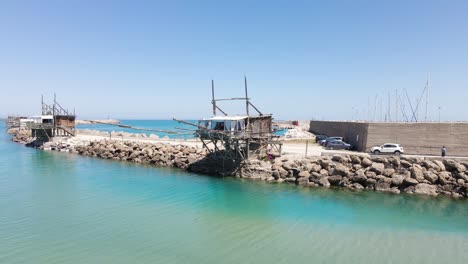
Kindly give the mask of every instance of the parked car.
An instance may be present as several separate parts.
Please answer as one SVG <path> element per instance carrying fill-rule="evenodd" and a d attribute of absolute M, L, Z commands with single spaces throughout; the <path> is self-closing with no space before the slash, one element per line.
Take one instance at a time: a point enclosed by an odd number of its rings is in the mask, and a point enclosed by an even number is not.
<path fill-rule="evenodd" d="M 316 144 L 317 143 L 322 140 L 324 140 L 328 138 L 328 136 L 324 135 L 316 135 L 315 142 L 316 140 Z"/>
<path fill-rule="evenodd" d="M 351 149 L 351 145 L 347 143 L 342 141 L 343 140 L 334 140 L 329 142 L 328 141 L 327 148 L 328 148 L 332 150 L 335 149 L 345 149 L 347 150 Z"/>
<path fill-rule="evenodd" d="M 328 142 L 336 140 L 343 140 L 343 138 L 341 137 L 329 137 L 324 140 L 319 141 L 319 143 L 323 146 L 327 147 Z"/>
<path fill-rule="evenodd" d="M 398 144 L 392 143 L 385 143 L 384 145 L 372 147 L 370 151 L 375 154 L 381 154 L 379 153 L 386 154 L 392 154 L 399 155 L 403 153 L 404 153 L 404 148 Z"/>

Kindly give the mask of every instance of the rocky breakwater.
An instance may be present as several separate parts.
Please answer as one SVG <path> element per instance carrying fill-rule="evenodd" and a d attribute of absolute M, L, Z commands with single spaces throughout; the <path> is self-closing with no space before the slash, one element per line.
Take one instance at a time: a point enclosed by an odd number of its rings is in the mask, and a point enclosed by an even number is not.
<path fill-rule="evenodd" d="M 99 140 L 89 141 L 77 138 L 57 138 L 52 142 L 47 142 L 35 147 L 40 149 L 70 152 L 93 157 L 161 166 L 187 169 L 194 172 L 268 181 L 274 183 L 288 183 L 314 187 L 339 187 L 357 190 L 369 190 L 387 192 L 396 194 L 403 193 L 410 193 L 430 195 L 448 195 L 459 198 L 468 196 L 468 162 L 448 159 L 426 159 L 407 157 L 371 157 L 352 155 L 326 157 L 308 157 L 286 156 L 280 157 L 273 160 L 263 160 L 253 159 L 246 163 L 220 161 L 215 158 L 219 155 L 207 154 L 204 149 L 192 147 L 181 144 L 110 140 Z M 33 140 L 27 132 L 14 134 L 13 141 L 25 144 Z"/>
<path fill-rule="evenodd" d="M 354 155 L 350 156 L 316 157 L 299 158 L 281 157 L 271 161 L 251 160 L 249 164 L 243 167 L 236 177 L 264 180 L 270 182 L 280 183 L 284 182 L 306 186 L 341 187 L 357 190 L 370 190 L 386 192 L 397 194 L 402 193 L 410 193 L 430 195 L 448 195 L 459 198 L 468 196 L 468 162 L 447 159 L 441 160 L 426 160 L 418 158 L 401 157 L 364 157 Z"/>
<path fill-rule="evenodd" d="M 151 164 L 163 167 L 172 167 L 186 169 L 191 164 L 205 157 L 205 150 L 179 144 L 175 145 L 162 143 L 150 143 L 134 142 L 128 141 L 124 142 L 113 140 L 103 140 L 84 142 L 70 139 L 53 142 L 47 142 L 38 148 L 45 150 L 51 150 L 75 153 L 82 155 L 114 160 L 134 162 L 144 164 Z"/>

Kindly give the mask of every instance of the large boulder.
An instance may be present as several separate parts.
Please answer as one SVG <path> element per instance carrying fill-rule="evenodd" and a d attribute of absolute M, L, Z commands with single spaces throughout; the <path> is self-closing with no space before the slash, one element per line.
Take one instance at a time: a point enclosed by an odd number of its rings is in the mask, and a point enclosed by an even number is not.
<path fill-rule="evenodd" d="M 385 169 L 385 165 L 383 163 L 373 162 L 370 167 L 369 170 L 373 172 L 374 172 L 379 175 L 383 173 Z"/>
<path fill-rule="evenodd" d="M 387 163 L 387 162 L 386 158 L 378 156 L 374 156 L 370 159 L 374 162 L 381 163 Z"/>
<path fill-rule="evenodd" d="M 436 165 L 436 164 L 429 160 L 423 160 L 421 164 L 424 167 L 429 170 L 429 169 L 440 170 L 440 167 Z"/>
<path fill-rule="evenodd" d="M 464 181 L 468 181 L 468 175 L 464 174 L 466 173 L 460 172 L 455 172 L 454 174 L 457 179 L 463 179 Z"/>
<path fill-rule="evenodd" d="M 424 180 L 424 176 L 423 171 L 421 166 L 417 164 L 413 164 L 410 171 L 411 171 L 411 177 L 419 182 L 423 182 Z"/>
<path fill-rule="evenodd" d="M 354 175 L 356 176 L 351 177 L 351 181 L 362 184 L 366 184 L 365 183 L 367 179 L 368 178 L 364 175 Z"/>
<path fill-rule="evenodd" d="M 395 170 L 391 168 L 388 168 L 384 170 L 383 175 L 387 177 L 391 177 L 395 172 Z"/>
<path fill-rule="evenodd" d="M 288 171 L 286 170 L 282 167 L 281 166 L 279 170 L 278 170 L 280 177 L 280 178 L 285 179 L 288 175 Z"/>
<path fill-rule="evenodd" d="M 291 168 L 295 167 L 295 164 L 292 162 L 288 161 L 284 163 L 283 162 L 282 167 L 286 170 L 288 170 L 286 171 L 293 169 Z"/>
<path fill-rule="evenodd" d="M 343 177 L 338 175 L 333 175 L 335 176 L 330 176 L 329 175 L 328 180 L 330 184 L 335 186 L 339 185 L 340 181 L 344 178 Z"/>
<path fill-rule="evenodd" d="M 375 185 L 375 190 L 378 191 L 389 192 L 390 190 L 391 184 L 392 183 L 384 180 L 385 179 L 381 179 L 377 181 Z"/>
<path fill-rule="evenodd" d="M 404 176 L 399 174 L 393 174 L 391 180 L 392 180 L 392 184 L 396 186 L 400 186 L 403 182 L 404 178 Z"/>
<path fill-rule="evenodd" d="M 437 188 L 435 185 L 431 185 L 426 183 L 420 183 L 415 186 L 415 188 L 414 193 L 421 194 L 430 195 L 434 196 L 437 195 Z"/>
<path fill-rule="evenodd" d="M 416 179 L 412 178 L 406 178 L 403 180 L 403 184 L 410 186 L 417 185 L 419 183 Z"/>
<path fill-rule="evenodd" d="M 377 181 L 374 179 L 368 178 L 365 183 L 366 187 L 366 188 L 370 189 L 374 189 L 375 185 Z"/>
<path fill-rule="evenodd" d="M 361 165 L 365 166 L 363 167 L 367 167 L 373 164 L 372 163 L 372 162 L 369 158 L 365 157 L 362 159 Z"/>
<path fill-rule="evenodd" d="M 347 176 L 349 175 L 349 168 L 344 165 L 340 163 L 337 163 L 336 165 L 333 173 L 334 175 Z"/>
<path fill-rule="evenodd" d="M 399 168 L 401 164 L 400 159 L 399 157 L 389 157 L 388 160 L 388 162 L 394 166 L 394 167 Z"/>
<path fill-rule="evenodd" d="M 400 162 L 401 166 L 402 166 L 406 168 L 410 168 L 412 165 L 412 163 L 411 163 L 406 160 L 400 160 Z"/>
<path fill-rule="evenodd" d="M 359 183 L 354 183 L 349 187 L 356 190 L 361 190 L 365 188 Z"/>
<path fill-rule="evenodd" d="M 330 187 L 330 182 L 328 181 L 328 177 L 324 177 L 318 180 L 320 181 L 318 182 L 320 186 L 326 187 Z"/>
<path fill-rule="evenodd" d="M 320 165 L 316 164 L 312 164 L 310 170 L 310 172 L 319 172 L 322 168 Z"/>
<path fill-rule="evenodd" d="M 365 174 L 366 177 L 369 178 L 376 178 L 377 174 L 375 172 L 371 171 L 367 171 Z"/>
<path fill-rule="evenodd" d="M 430 171 L 427 171 L 423 173 L 424 178 L 429 181 L 429 182 L 434 183 L 437 181 L 438 177 L 436 174 Z"/>
<path fill-rule="evenodd" d="M 303 171 L 299 172 L 298 176 L 302 178 L 303 177 L 307 177 L 307 178 L 311 176 L 309 172 L 310 171 Z"/>
<path fill-rule="evenodd" d="M 456 161 L 452 160 L 444 160 L 443 162 L 447 170 L 450 171 L 462 172 L 466 171 L 466 170 L 465 166 L 461 164 Z"/>
<path fill-rule="evenodd" d="M 320 174 L 323 176 L 328 176 L 329 174 L 328 170 L 322 169 L 319 171 L 319 175 Z"/>
<path fill-rule="evenodd" d="M 439 160 L 433 160 L 433 163 L 438 166 L 440 171 L 445 171 L 446 169 L 446 168 L 443 162 Z"/>
<path fill-rule="evenodd" d="M 440 184 L 445 185 L 449 183 L 451 178 L 452 178 L 452 177 L 451 173 L 446 171 L 443 171 L 438 174 L 438 180 Z"/>
<path fill-rule="evenodd" d="M 351 162 L 354 164 L 361 164 L 361 161 L 360 157 L 356 155 L 353 155 L 349 158 L 351 158 Z"/>
<path fill-rule="evenodd" d="M 329 169 L 331 164 L 332 164 L 332 161 L 327 159 L 322 159 L 321 161 L 320 159 L 320 164 L 323 169 L 327 170 Z"/>

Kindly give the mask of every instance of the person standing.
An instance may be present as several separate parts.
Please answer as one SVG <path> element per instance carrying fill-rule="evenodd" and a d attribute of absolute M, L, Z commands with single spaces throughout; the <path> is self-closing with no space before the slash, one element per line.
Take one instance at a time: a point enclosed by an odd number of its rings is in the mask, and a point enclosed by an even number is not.
<path fill-rule="evenodd" d="M 444 145 L 441 150 L 441 156 L 444 157 L 445 157 L 446 153 L 446 149 Z"/>

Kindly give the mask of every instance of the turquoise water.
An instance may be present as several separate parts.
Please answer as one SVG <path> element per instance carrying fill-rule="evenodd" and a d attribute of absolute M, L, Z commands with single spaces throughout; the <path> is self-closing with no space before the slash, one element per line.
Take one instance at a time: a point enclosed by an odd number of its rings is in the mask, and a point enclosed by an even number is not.
<path fill-rule="evenodd" d="M 172 169 L 164 169 L 83 157 L 71 154 L 36 151 L 11 142 L 6 134 L 0 132 L 0 263 L 465 263 L 468 258 L 468 201 L 426 197 L 336 190 L 302 188 L 284 184 L 280 185 L 203 176 Z"/>
<path fill-rule="evenodd" d="M 89 124 L 77 125 L 77 129 L 88 129 L 97 130 L 105 132 L 110 132 L 114 131 L 118 132 L 139 133 L 144 133 L 149 136 L 150 134 L 154 134 L 162 137 L 167 136 L 171 138 L 179 138 L 188 139 L 194 137 L 194 131 L 196 127 L 178 122 L 173 120 L 120 120 L 121 124 L 143 129 L 149 129 L 147 130 L 135 130 L 137 129 L 119 127 L 114 125 L 98 124 Z M 197 120 L 184 120 L 191 123 L 197 124 Z M 175 133 L 169 133 L 166 131 L 177 132 Z"/>
<path fill-rule="evenodd" d="M 120 120 L 121 124 L 144 129 L 149 129 L 147 130 L 138 130 L 130 128 L 124 128 L 113 125 L 99 124 L 95 124 L 77 125 L 77 129 L 89 129 L 101 131 L 106 132 L 110 132 L 114 131 L 118 132 L 139 133 L 145 133 L 148 137 L 151 133 L 157 135 L 160 137 L 168 136 L 170 138 L 178 138 L 187 139 L 194 138 L 194 130 L 196 127 L 178 122 L 173 120 Z M 287 130 L 280 130 L 275 133 L 280 136 L 284 135 Z M 183 120 L 195 124 L 197 124 L 197 120 Z M 177 132 L 175 133 L 169 133 L 166 131 Z"/>

